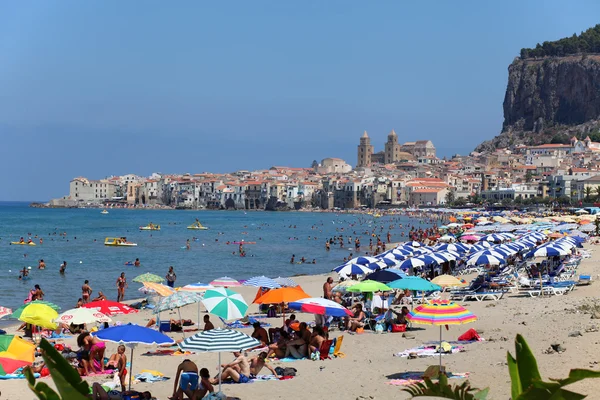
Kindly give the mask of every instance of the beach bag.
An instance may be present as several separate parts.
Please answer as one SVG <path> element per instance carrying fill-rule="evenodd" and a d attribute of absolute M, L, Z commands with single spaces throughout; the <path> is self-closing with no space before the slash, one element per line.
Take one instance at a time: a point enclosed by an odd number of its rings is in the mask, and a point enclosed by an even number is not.
<path fill-rule="evenodd" d="M 404 324 L 392 324 L 392 331 L 393 333 L 400 332 L 406 332 L 406 325 Z"/>
<path fill-rule="evenodd" d="M 290 367 L 288 367 L 283 369 L 283 376 L 296 376 L 297 369 Z"/>
<path fill-rule="evenodd" d="M 270 307 L 267 312 L 267 317 L 270 318 L 275 318 L 277 317 L 276 310 L 272 307 Z"/>

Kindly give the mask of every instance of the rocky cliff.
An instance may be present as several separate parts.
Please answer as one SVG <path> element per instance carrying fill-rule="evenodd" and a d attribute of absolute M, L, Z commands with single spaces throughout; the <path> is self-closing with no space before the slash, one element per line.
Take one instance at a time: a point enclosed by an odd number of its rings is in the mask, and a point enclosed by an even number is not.
<path fill-rule="evenodd" d="M 508 83 L 503 105 L 504 111 L 504 121 L 501 134 L 477 147 L 476 151 L 489 150 L 521 144 L 532 145 L 553 142 L 565 142 L 574 135 L 580 136 L 600 128 L 600 55 L 572 55 L 563 57 L 548 57 L 541 59 L 516 59 L 509 67 Z"/>

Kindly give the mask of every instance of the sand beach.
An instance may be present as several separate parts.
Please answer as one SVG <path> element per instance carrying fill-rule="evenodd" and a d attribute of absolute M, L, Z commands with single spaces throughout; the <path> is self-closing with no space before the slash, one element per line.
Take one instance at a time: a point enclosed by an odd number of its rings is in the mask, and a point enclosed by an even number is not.
<path fill-rule="evenodd" d="M 510 383 L 506 362 L 506 351 L 514 352 L 514 336 L 519 333 L 526 337 L 537 359 L 543 378 L 565 378 L 571 368 L 599 369 L 600 320 L 592 319 L 591 306 L 600 311 L 600 304 L 597 299 L 600 255 L 595 245 L 586 244 L 585 248 L 592 256 L 582 261 L 577 273 L 592 275 L 592 285 L 577 287 L 567 295 L 547 297 L 526 297 L 515 294 L 508 294 L 498 301 L 471 301 L 459 303 L 477 315 L 478 321 L 468 325 L 452 326 L 443 332 L 444 340 L 454 340 L 470 327 L 480 332 L 485 341 L 465 345 L 463 352 L 443 356 L 443 362 L 449 372 L 457 374 L 467 374 L 472 386 L 480 388 L 490 387 L 490 399 L 504 399 L 510 397 Z M 377 399 L 410 398 L 399 386 L 388 384 L 408 371 L 422 372 L 429 366 L 437 363 L 437 357 L 410 359 L 392 356 L 396 353 L 439 339 L 439 328 L 415 325 L 410 332 L 415 335 L 414 339 L 403 338 L 402 333 L 386 333 L 378 334 L 368 331 L 358 334 L 331 330 L 330 337 L 344 336 L 342 351 L 346 357 L 321 361 L 301 360 L 284 364 L 275 360 L 269 362 L 274 366 L 293 367 L 297 369 L 297 376 L 289 380 L 224 385 L 223 392 L 229 396 L 245 399 L 271 398 L 284 399 L 301 392 L 303 398 Z M 155 348 L 142 346 L 136 348 L 133 370 L 134 375 L 144 369 L 158 370 L 168 377 L 174 377 L 177 365 L 186 357 L 214 372 L 217 366 L 217 353 L 198 353 L 187 356 L 147 356 L 142 354 Z M 35 398 L 28 389 L 25 380 L 7 380 L 0 383 L 1 399 L 19 400 Z M 134 383 L 133 388 L 138 391 L 149 390 L 157 399 L 167 399 L 173 392 L 173 380 L 154 383 Z M 306 293 L 316 297 L 322 296 L 322 286 L 327 276 L 338 277 L 333 274 L 295 277 Z M 588 380 L 574 385 L 573 390 L 588 394 L 590 399 L 597 398 L 598 381 Z M 139 313 L 116 317 L 119 321 L 145 324 L 152 316 L 151 311 L 143 310 Z M 193 305 L 181 308 L 182 317 L 196 320 L 197 307 Z M 250 302 L 254 297 L 257 289 L 250 287 L 235 288 Z M 553 343 L 560 343 L 566 350 L 561 353 L 545 354 L 545 350 Z M 90 383 L 111 380 L 104 375 L 84 378 Z M 281 326 L 281 318 L 266 319 L 272 326 Z M 311 314 L 297 313 L 300 320 L 314 320 Z M 117 349 L 115 344 L 107 342 L 107 354 L 111 354 Z M 74 337 L 60 341 L 77 348 Z M 168 333 L 175 339 L 182 338 L 182 333 Z M 257 305 L 251 305 L 249 313 L 257 313 Z M 51 378 L 42 378 L 43 381 L 53 386 Z M 461 383 L 464 379 L 450 379 L 451 383 Z M 213 318 L 216 327 L 221 326 L 220 320 Z M 179 318 L 175 311 L 168 317 Z M 224 353 L 223 362 L 231 356 Z M 252 328 L 241 330 L 251 334 Z"/>

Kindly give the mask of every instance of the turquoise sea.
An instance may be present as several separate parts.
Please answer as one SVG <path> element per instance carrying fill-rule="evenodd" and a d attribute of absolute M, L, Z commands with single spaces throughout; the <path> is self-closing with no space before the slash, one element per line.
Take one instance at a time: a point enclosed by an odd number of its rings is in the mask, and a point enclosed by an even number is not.
<path fill-rule="evenodd" d="M 131 281 L 135 276 L 147 272 L 165 276 L 170 265 L 174 266 L 177 277 L 176 286 L 197 282 L 208 282 L 222 276 L 244 279 L 263 274 L 271 277 L 323 273 L 342 263 L 344 257 L 348 256 L 353 245 L 346 242 L 342 251 L 337 243 L 328 253 L 325 249 L 325 239 L 341 234 L 361 237 L 363 255 L 368 250 L 369 232 L 376 226 L 383 240 L 390 229 L 393 242 L 403 241 L 400 232 L 407 230 L 407 224 L 420 225 L 420 221 L 410 220 L 406 217 L 383 217 L 376 219 L 367 215 L 324 213 L 286 212 L 203 211 L 109 209 L 109 214 L 103 215 L 99 209 L 48 209 L 30 208 L 24 203 L 0 203 L 0 305 L 14 308 L 20 306 L 34 284 L 39 284 L 46 295 L 45 300 L 59 304 L 64 310 L 74 307 L 80 295 L 84 280 L 88 279 L 93 290 L 92 298 L 101 290 L 112 300 L 116 300 L 116 278 L 125 271 L 129 284 L 125 299 L 139 298 L 141 285 Z M 111 247 L 103 245 L 105 237 L 121 237 L 137 243 L 138 247 Z M 237 256 L 238 245 L 225 243 L 242 240 L 257 243 L 245 246 L 246 257 Z M 210 230 L 194 231 L 185 228 L 197 218 Z M 18 241 L 20 237 L 33 239 L 38 246 L 11 245 L 10 241 Z M 151 223 L 162 225 L 160 231 L 139 231 L 138 227 Z M 29 280 L 19 281 L 19 271 L 24 267 L 31 267 Z M 293 254 L 298 262 L 303 257 L 317 263 L 289 264 Z M 125 266 L 125 262 L 140 259 L 141 267 Z M 59 274 L 59 267 L 64 260 L 68 263 L 65 275 Z M 37 268 L 39 259 L 44 259 L 47 267 L 44 271 Z M 185 250 L 186 239 L 191 240 L 191 250 Z"/>

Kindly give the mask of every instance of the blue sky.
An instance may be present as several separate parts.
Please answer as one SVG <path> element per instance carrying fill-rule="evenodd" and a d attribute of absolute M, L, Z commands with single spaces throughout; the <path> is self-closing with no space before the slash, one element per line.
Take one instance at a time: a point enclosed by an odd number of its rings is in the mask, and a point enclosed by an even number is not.
<path fill-rule="evenodd" d="M 68 180 L 81 175 L 96 179 L 114 174 L 163 172 L 168 173 L 267 168 L 273 165 L 309 166 L 313 159 L 340 157 L 355 165 L 357 140 L 366 129 L 379 151 L 389 131 L 395 128 L 400 140 L 432 139 L 440 156 L 471 152 L 475 145 L 498 134 L 502 123 L 502 104 L 507 78 L 507 67 L 521 48 L 581 32 L 599 22 L 600 3 L 592 1 L 565 2 L 555 1 L 422 1 L 417 2 L 301 1 L 164 2 L 66 1 L 48 2 L 1 2 L 0 10 L 0 200 L 43 200 L 68 194 Z"/>

